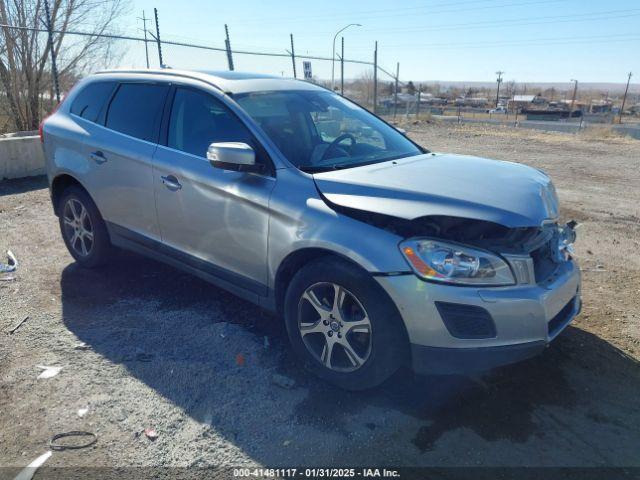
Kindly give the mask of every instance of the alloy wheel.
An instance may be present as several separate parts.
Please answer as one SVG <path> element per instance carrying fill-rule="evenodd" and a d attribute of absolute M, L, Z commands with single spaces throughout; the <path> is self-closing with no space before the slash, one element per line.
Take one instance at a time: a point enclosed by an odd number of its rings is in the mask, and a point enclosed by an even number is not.
<path fill-rule="evenodd" d="M 94 232 L 90 217 L 84 205 L 77 198 L 69 198 L 65 205 L 63 212 L 63 222 L 65 235 L 72 249 L 80 256 L 85 257 L 89 255 L 93 249 L 94 239 Z"/>
<path fill-rule="evenodd" d="M 343 287 L 334 283 L 322 282 L 313 285 L 306 289 L 300 299 L 298 307 L 298 327 L 304 344 L 313 357 L 326 367 L 334 371 L 347 372 L 354 371 L 362 367 L 369 357 L 371 352 L 372 327 L 368 314 L 361 303 L 354 294 Z"/>

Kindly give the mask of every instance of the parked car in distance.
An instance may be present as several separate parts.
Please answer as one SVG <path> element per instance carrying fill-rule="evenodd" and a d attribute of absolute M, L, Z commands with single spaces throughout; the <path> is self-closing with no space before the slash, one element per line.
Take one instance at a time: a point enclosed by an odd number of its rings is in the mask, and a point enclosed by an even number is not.
<path fill-rule="evenodd" d="M 491 109 L 487 110 L 487 113 L 493 114 L 500 113 L 506 114 L 507 113 L 507 109 L 503 106 L 498 106 L 498 107 Z"/>
<path fill-rule="evenodd" d="M 41 129 L 52 202 L 67 248 L 79 265 L 92 268 L 107 262 L 115 245 L 176 266 L 282 316 L 293 348 L 310 371 L 346 389 L 363 389 L 378 385 L 406 363 L 419 373 L 452 373 L 486 369 L 524 359 L 541 352 L 580 311 L 580 271 L 571 255 L 575 224 L 559 225 L 557 194 L 547 174 L 521 164 L 427 151 L 378 117 L 337 94 L 308 82 L 234 72 L 195 72 L 168 70 L 110 71 L 92 75 L 76 85 L 56 112 L 45 120 Z"/>

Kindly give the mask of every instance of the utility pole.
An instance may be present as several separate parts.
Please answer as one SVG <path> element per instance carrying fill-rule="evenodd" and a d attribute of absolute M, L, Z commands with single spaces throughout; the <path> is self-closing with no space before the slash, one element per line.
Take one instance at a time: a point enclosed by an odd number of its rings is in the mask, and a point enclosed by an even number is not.
<path fill-rule="evenodd" d="M 229 35 L 228 26 L 229 25 L 225 24 L 225 33 L 226 37 L 225 42 L 226 49 L 228 62 L 228 67 L 230 71 L 234 71 L 234 66 L 233 61 Z"/>
<path fill-rule="evenodd" d="M 378 66 L 377 62 L 378 44 L 375 40 L 374 56 L 374 60 L 373 83 L 373 113 L 375 114 L 377 110 L 377 89 L 378 85 L 377 78 L 377 74 Z"/>
<path fill-rule="evenodd" d="M 519 109 L 518 105 L 514 102 L 515 116 L 514 126 L 518 127 L 518 117 Z M 518 84 L 514 83 L 513 96 L 515 98 L 517 91 L 517 85 Z M 525 87 L 526 89 L 526 85 L 525 83 Z"/>
<path fill-rule="evenodd" d="M 56 57 L 53 39 L 53 30 L 51 22 L 51 18 L 49 4 L 48 0 L 45 0 L 44 3 L 46 19 L 46 25 L 48 33 L 48 45 L 50 50 L 51 58 L 51 64 L 54 87 L 57 102 L 60 103 L 60 92 L 58 74 L 56 62 Z"/>
<path fill-rule="evenodd" d="M 344 37 L 341 37 L 341 56 L 340 60 L 341 66 L 341 95 L 345 96 L 344 95 Z"/>
<path fill-rule="evenodd" d="M 154 8 L 154 13 L 156 29 L 156 37 L 158 52 L 160 67 L 160 68 L 164 68 L 163 58 L 162 53 L 161 42 L 159 28 L 158 12 L 157 8 Z"/>
<path fill-rule="evenodd" d="M 628 72 L 628 79 L 625 90 L 623 98 L 622 104 L 619 115 L 619 123 L 622 124 L 622 116 L 624 109 L 625 105 L 631 77 L 632 77 L 632 72 Z"/>
<path fill-rule="evenodd" d="M 394 108 L 393 117 L 395 121 L 397 111 L 398 99 L 398 93 L 399 73 L 399 61 L 397 64 L 395 81 L 394 96 Z"/>
<path fill-rule="evenodd" d="M 146 17 L 144 10 L 143 11 L 143 15 L 142 17 L 138 17 L 139 20 L 142 20 L 143 24 L 144 40 L 145 46 L 146 66 L 148 70 L 150 67 L 149 59 L 148 46 L 147 34 L 146 21 L 149 20 Z"/>
<path fill-rule="evenodd" d="M 577 93 L 578 84 L 578 80 L 574 79 L 570 79 L 572 80 L 570 81 L 574 83 L 574 88 L 571 103 L 569 115 L 569 121 L 571 120 L 574 109 L 575 101 Z"/>
<path fill-rule="evenodd" d="M 416 119 L 419 120 L 419 112 L 420 108 L 421 96 L 422 84 L 419 84 L 417 95 L 416 114 Z"/>
<path fill-rule="evenodd" d="M 498 106 L 499 100 L 500 86 L 503 81 L 502 75 L 506 72 L 503 71 L 498 71 L 496 72 L 497 78 L 497 84 L 496 103 L 496 109 Z"/>
<path fill-rule="evenodd" d="M 293 34 L 290 34 L 291 50 L 291 54 L 294 78 L 297 78 L 296 65 L 295 55 L 294 44 Z"/>

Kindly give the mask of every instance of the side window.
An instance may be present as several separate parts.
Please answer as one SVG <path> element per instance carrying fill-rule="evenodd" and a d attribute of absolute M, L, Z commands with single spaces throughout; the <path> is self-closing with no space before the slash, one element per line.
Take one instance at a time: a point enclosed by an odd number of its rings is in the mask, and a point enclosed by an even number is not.
<path fill-rule="evenodd" d="M 73 102 L 70 109 L 71 113 L 81 117 L 92 122 L 96 122 L 101 111 L 104 105 L 108 100 L 116 86 L 116 82 L 93 82 L 86 86 L 78 95 Z"/>
<path fill-rule="evenodd" d="M 206 157 L 206 153 L 210 144 L 216 142 L 243 142 L 255 147 L 251 134 L 243 123 L 219 101 L 209 94 L 190 89 L 177 88 L 174 99 L 169 123 L 167 145 L 169 147 L 202 157 Z"/>
<path fill-rule="evenodd" d="M 110 105 L 107 113 L 105 127 L 146 141 L 155 142 L 158 134 L 161 115 L 165 97 L 169 87 L 165 85 L 138 83 L 122 83 L 118 89 Z"/>

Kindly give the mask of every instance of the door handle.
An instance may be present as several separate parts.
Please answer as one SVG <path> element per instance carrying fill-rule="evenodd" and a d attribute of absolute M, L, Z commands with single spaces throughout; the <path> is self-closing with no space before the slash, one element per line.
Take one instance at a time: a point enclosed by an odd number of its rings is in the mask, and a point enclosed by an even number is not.
<path fill-rule="evenodd" d="M 89 157 L 99 165 L 104 164 L 107 160 L 107 159 L 102 151 L 95 151 L 90 153 Z"/>
<path fill-rule="evenodd" d="M 174 191 L 181 189 L 182 187 L 177 178 L 173 175 L 170 175 L 166 176 L 161 176 L 162 183 L 166 186 L 169 190 Z"/>

